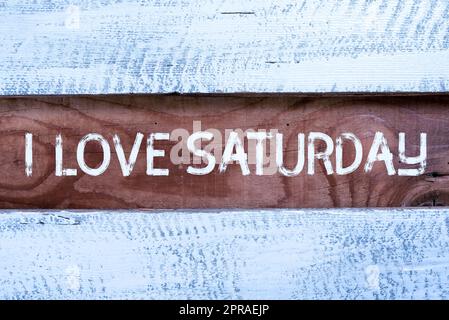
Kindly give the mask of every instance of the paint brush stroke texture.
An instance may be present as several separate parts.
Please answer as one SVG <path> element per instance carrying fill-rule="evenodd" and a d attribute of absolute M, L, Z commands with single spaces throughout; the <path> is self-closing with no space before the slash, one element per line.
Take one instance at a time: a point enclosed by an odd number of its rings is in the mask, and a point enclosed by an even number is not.
<path fill-rule="evenodd" d="M 33 299 L 52 298 L 156 298 L 160 299 L 193 298 L 274 298 L 381 298 L 397 299 L 410 298 L 449 298 L 449 238 L 448 234 L 449 214 L 448 209 L 403 209 L 383 210 L 340 209 L 336 210 L 260 210 L 238 211 L 155 211 L 46 211 L 3 211 L 0 215 L 0 298 L 8 299 L 29 298 Z"/>
<path fill-rule="evenodd" d="M 445 0 L 359 0 L 329 1 L 325 0 L 287 1 L 196 0 L 150 1 L 125 0 L 119 1 L 1 1 L 0 9 L 0 94 L 7 95 L 42 94 L 82 94 L 133 93 L 308 92 L 447 92 L 449 88 L 449 2 Z"/>

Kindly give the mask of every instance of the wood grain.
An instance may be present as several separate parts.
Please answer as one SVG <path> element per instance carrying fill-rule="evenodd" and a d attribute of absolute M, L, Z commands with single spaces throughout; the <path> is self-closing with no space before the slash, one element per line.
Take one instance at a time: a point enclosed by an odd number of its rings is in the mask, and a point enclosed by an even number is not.
<path fill-rule="evenodd" d="M 151 1 L 129 0 L 82 1 L 64 0 L 54 2 L 40 1 L 3 1 L 0 5 L 0 95 L 51 94 L 162 93 L 308 92 L 447 92 L 449 87 L 449 2 L 440 0 L 341 1 L 315 0 L 294 1 L 290 0 L 249 1 L 231 0 Z"/>
<path fill-rule="evenodd" d="M 449 213 L 447 209 L 393 209 L 385 210 L 335 209 L 328 210 L 173 211 L 157 212 L 133 211 L 90 211 L 86 212 L 60 211 L 1 211 L 0 216 L 0 298 L 5 299 L 439 299 L 449 298 L 449 247 L 448 229 Z"/>
<path fill-rule="evenodd" d="M 0 208 L 215 208 L 304 207 L 373 207 L 439 205 L 449 205 L 449 190 L 447 177 L 449 168 L 449 115 L 447 111 L 448 96 L 369 97 L 341 97 L 313 98 L 289 96 L 251 97 L 149 96 L 91 96 L 87 97 L 54 97 L 0 98 Z M 147 176 L 146 170 L 145 142 L 141 146 L 134 170 L 128 178 L 123 176 L 112 142 L 113 133 L 119 135 L 127 158 L 137 133 L 171 132 L 179 127 L 192 133 L 194 121 L 201 121 L 202 130 L 215 128 L 224 134 L 225 129 L 277 129 L 284 134 L 285 165 L 293 167 L 297 160 L 297 136 L 298 132 L 322 131 L 334 139 L 343 132 L 354 132 L 362 142 L 365 160 L 376 131 L 383 131 L 394 156 L 394 167 L 410 168 L 398 161 L 398 131 L 406 132 L 407 154 L 418 155 L 419 132 L 428 133 L 426 173 L 416 177 L 388 176 L 383 163 L 376 163 L 370 173 L 363 172 L 363 164 L 354 173 L 347 175 L 326 175 L 322 160 L 316 162 L 314 175 L 308 175 L 305 168 L 297 177 L 285 177 L 278 173 L 260 176 L 255 175 L 255 165 L 250 165 L 250 175 L 243 176 L 239 164 L 230 164 L 226 172 L 218 173 L 218 166 L 209 175 L 197 176 L 186 173 L 187 165 L 170 162 L 170 152 L 177 141 L 159 141 L 157 147 L 166 151 L 166 158 L 156 158 L 156 167 L 169 168 L 170 176 Z M 78 168 L 76 157 L 76 147 L 81 137 L 92 132 L 102 134 L 109 142 L 112 151 L 110 167 L 101 176 L 88 176 Z M 64 167 L 79 169 L 76 177 L 59 177 L 55 175 L 55 137 L 59 132 L 63 137 Z M 33 133 L 33 177 L 25 176 L 24 149 L 26 131 Z M 90 166 L 95 167 L 102 162 L 103 156 L 99 143 L 88 143 L 85 155 Z M 343 159 L 353 159 L 354 150 L 347 148 Z M 330 162 L 335 163 L 334 153 Z"/>

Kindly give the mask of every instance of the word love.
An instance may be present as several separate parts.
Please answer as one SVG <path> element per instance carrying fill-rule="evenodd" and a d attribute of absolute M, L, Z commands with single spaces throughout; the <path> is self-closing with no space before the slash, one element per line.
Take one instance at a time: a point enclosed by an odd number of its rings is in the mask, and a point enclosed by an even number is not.
<path fill-rule="evenodd" d="M 243 175 L 250 175 L 250 170 L 248 164 L 248 153 L 255 158 L 255 175 L 264 175 L 264 159 L 266 152 L 264 145 L 268 140 L 275 145 L 275 157 L 276 171 L 282 175 L 291 177 L 298 175 L 303 171 L 307 159 L 307 174 L 312 176 L 315 172 L 316 161 L 323 161 L 326 174 L 348 175 L 358 169 L 362 165 L 364 151 L 362 144 L 358 137 L 352 133 L 343 133 L 335 139 L 335 143 L 329 135 L 321 132 L 310 132 L 307 137 L 307 149 L 305 133 L 297 134 L 297 162 L 293 168 L 284 167 L 283 133 L 275 133 L 263 131 L 247 131 L 244 135 L 248 141 L 255 142 L 255 148 L 246 153 L 242 139 L 237 132 L 231 130 L 222 153 L 218 156 L 215 151 L 223 149 L 215 147 L 214 154 L 206 148 L 201 148 L 201 141 L 210 142 L 215 138 L 213 133 L 206 131 L 197 131 L 187 137 L 187 141 L 179 141 L 178 144 L 186 144 L 188 152 L 201 159 L 200 166 L 187 166 L 187 173 L 194 175 L 205 175 L 210 173 L 218 166 L 219 173 L 224 173 L 231 162 L 239 163 Z M 415 156 L 406 155 L 405 133 L 398 133 L 398 157 L 401 164 L 418 166 L 414 168 L 395 168 L 392 153 L 383 132 L 376 132 L 363 165 L 364 172 L 369 173 L 377 161 L 384 164 L 388 175 L 415 176 L 425 173 L 427 153 L 427 133 L 420 133 L 419 155 Z M 105 172 L 110 165 L 111 157 L 111 148 L 109 142 L 102 135 L 95 133 L 89 133 L 82 138 L 77 145 L 76 156 L 79 168 L 86 174 L 92 176 L 98 176 Z M 112 141 L 123 176 L 129 176 L 133 171 L 144 137 L 143 133 L 137 133 L 129 155 L 126 155 L 118 135 L 113 135 Z M 169 176 L 169 168 L 154 168 L 154 161 L 155 157 L 165 157 L 165 151 L 154 148 L 155 141 L 170 140 L 170 133 L 150 133 L 146 140 L 146 174 L 150 176 Z M 55 176 L 76 176 L 79 171 L 75 168 L 63 168 L 63 143 L 62 136 L 58 134 L 55 140 Z M 88 142 L 100 144 L 103 155 L 102 163 L 98 167 L 92 168 L 86 164 L 84 151 Z M 25 133 L 25 174 L 32 177 L 33 163 L 32 133 Z M 344 167 L 343 160 L 344 146 L 350 143 L 355 151 L 352 162 Z M 335 166 L 330 158 L 335 150 Z M 324 147 L 317 151 L 317 144 Z M 172 164 L 177 162 L 171 159 Z"/>

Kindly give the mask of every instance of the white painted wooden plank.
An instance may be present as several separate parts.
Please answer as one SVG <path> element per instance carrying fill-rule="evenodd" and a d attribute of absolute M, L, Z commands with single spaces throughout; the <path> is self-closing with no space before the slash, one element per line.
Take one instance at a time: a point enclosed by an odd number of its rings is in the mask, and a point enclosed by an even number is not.
<path fill-rule="evenodd" d="M 285 298 L 382 298 L 396 299 L 449 298 L 449 209 L 340 209 L 336 210 L 279 210 L 159 212 L 138 211 L 114 212 L 49 211 L 45 213 L 24 211 L 2 211 L 0 215 L 0 299 L 31 298 L 158 298 L 162 299 L 193 298 L 268 298 L 272 299 Z"/>
<path fill-rule="evenodd" d="M 445 0 L 347 0 L 341 1 L 319 0 L 247 0 L 162 0 L 156 1 L 122 0 L 88 1 L 66 0 L 52 1 L 35 0 L 31 1 L 1 1 L 0 6 L 0 95 L 46 94 L 143 93 L 293 92 L 447 92 L 449 88 L 449 2 Z"/>

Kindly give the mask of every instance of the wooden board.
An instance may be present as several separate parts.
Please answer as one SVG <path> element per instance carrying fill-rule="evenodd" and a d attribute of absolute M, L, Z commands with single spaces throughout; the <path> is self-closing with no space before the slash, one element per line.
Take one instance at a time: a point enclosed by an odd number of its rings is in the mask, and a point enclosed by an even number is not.
<path fill-rule="evenodd" d="M 313 98 L 289 96 L 254 97 L 136 96 L 92 96 L 88 97 L 40 97 L 0 99 L 0 208 L 219 208 L 300 207 L 363 207 L 445 205 L 449 203 L 447 176 L 449 168 L 449 116 L 447 110 L 448 96 L 369 97 L 343 97 Z M 351 132 L 359 138 L 363 147 L 363 158 L 358 170 L 346 175 L 338 175 L 335 171 L 335 151 L 329 158 L 335 173 L 329 174 L 323 160 L 316 160 L 311 167 L 306 154 L 304 169 L 296 176 L 284 176 L 277 171 L 272 142 L 266 145 L 271 161 L 262 175 L 257 175 L 256 166 L 249 156 L 249 175 L 244 175 L 238 162 L 228 165 L 226 171 L 219 172 L 219 160 L 211 173 L 204 175 L 193 175 L 187 172 L 188 166 L 205 167 L 205 163 L 193 164 L 189 150 L 180 153 L 177 134 L 213 128 L 223 135 L 223 145 L 226 137 L 225 130 L 264 130 L 276 129 L 284 135 L 283 149 L 284 163 L 289 169 L 294 167 L 298 158 L 298 133 L 323 132 L 335 141 L 343 132 Z M 81 171 L 77 155 L 77 146 L 82 137 L 90 133 L 99 133 L 106 139 L 111 151 L 110 165 L 102 175 L 91 176 Z M 417 156 L 420 151 L 419 145 L 420 133 L 427 133 L 427 155 L 425 171 L 417 176 L 398 176 L 399 169 L 417 167 L 401 163 L 398 157 L 398 132 L 405 132 L 406 155 Z M 389 176 L 384 161 L 375 162 L 370 173 L 363 169 L 376 132 L 383 133 L 393 156 L 394 174 Z M 154 167 L 169 169 L 169 176 L 147 175 L 146 140 L 149 135 L 157 132 L 169 132 L 172 141 L 156 141 L 153 148 L 165 150 L 165 156 L 154 158 Z M 127 160 L 138 132 L 144 135 L 134 167 L 129 176 L 124 176 L 113 143 L 113 135 L 118 134 Z M 82 154 L 88 165 L 93 168 L 102 164 L 104 152 L 99 143 L 89 142 Z M 77 176 L 56 176 L 55 145 L 58 133 L 62 137 L 63 168 L 77 169 Z M 25 174 L 25 136 L 27 132 L 33 134 L 33 170 L 31 178 Z M 343 162 L 349 164 L 355 156 L 354 146 L 343 144 Z M 314 148 L 317 153 L 325 147 L 319 141 Z M 243 140 L 248 154 L 252 155 L 248 140 Z M 309 174 L 310 167 L 314 168 L 314 174 Z M 309 149 L 303 153 L 311 154 Z M 223 149 L 216 154 L 222 155 Z"/>
<path fill-rule="evenodd" d="M 396 0 L 384 1 L 377 0 L 345 1 L 310 0 L 304 1 L 282 0 L 256 1 L 227 0 L 151 1 L 130 0 L 82 1 L 62 0 L 54 2 L 40 1 L 3 1 L 0 5 L 0 95 L 50 94 L 163 93 L 174 92 L 189 93 L 252 92 L 447 92 L 449 88 L 449 2 L 429 0 L 415 1 Z"/>
<path fill-rule="evenodd" d="M 449 213 L 447 209 L 393 209 L 385 210 L 335 209 L 331 210 L 280 210 L 160 212 L 131 211 L 121 212 L 90 211 L 86 212 L 60 211 L 33 212 L 19 211 L 3 211 L 0 215 L 0 298 L 9 299 L 237 299 L 449 299 L 449 247 L 448 229 Z"/>

